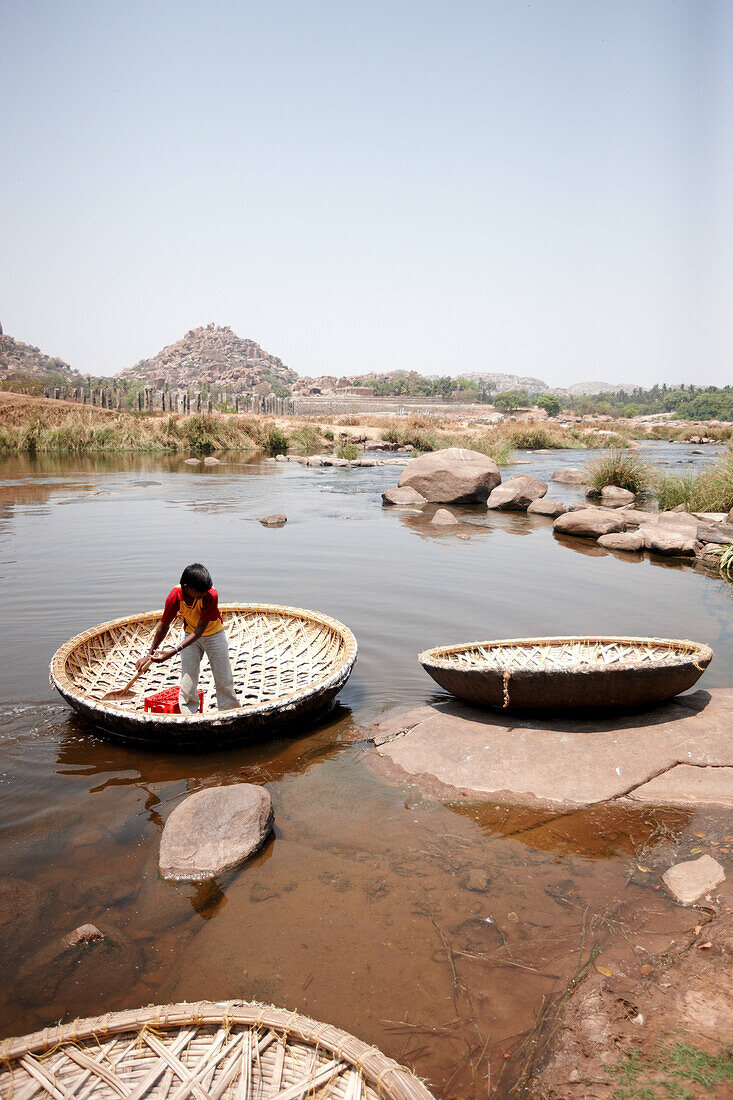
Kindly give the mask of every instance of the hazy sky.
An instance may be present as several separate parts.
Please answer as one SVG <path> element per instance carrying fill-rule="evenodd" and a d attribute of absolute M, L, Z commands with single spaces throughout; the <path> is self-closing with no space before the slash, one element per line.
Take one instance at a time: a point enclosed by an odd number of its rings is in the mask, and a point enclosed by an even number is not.
<path fill-rule="evenodd" d="M 443 0 L 231 0 L 94 0 L 2 0 L 0 319 L 6 332 L 91 373 L 114 373 L 181 337 L 190 328 L 213 320 L 255 340 L 302 375 L 407 368 L 435 374 L 489 370 L 533 375 L 559 386 L 582 380 L 728 382 L 733 323 L 732 256 L 733 4 L 711 0 L 533 0 Z"/>

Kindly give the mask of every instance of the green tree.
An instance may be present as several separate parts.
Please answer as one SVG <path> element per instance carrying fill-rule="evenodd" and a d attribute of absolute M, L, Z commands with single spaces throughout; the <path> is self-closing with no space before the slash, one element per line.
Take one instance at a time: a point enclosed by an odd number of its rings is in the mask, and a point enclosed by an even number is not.
<path fill-rule="evenodd" d="M 531 403 L 527 389 L 515 389 L 502 392 L 493 399 L 493 404 L 498 408 L 502 409 L 506 412 L 511 412 L 521 407 L 527 406 Z"/>
<path fill-rule="evenodd" d="M 541 394 L 537 399 L 535 403 L 537 407 L 543 409 L 547 412 L 548 416 L 553 417 L 558 415 L 562 408 L 562 403 L 558 396 L 549 392 L 548 394 Z"/>

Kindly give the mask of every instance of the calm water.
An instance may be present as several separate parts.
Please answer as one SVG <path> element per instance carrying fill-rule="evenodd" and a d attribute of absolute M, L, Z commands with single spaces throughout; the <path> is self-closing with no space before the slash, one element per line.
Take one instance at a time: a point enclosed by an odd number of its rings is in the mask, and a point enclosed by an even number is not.
<path fill-rule="evenodd" d="M 434 697 L 434 686 L 416 662 L 416 652 L 439 643 L 489 637 L 585 632 L 688 637 L 709 642 L 717 654 L 700 687 L 730 686 L 732 589 L 696 568 L 680 563 L 623 560 L 592 545 L 561 546 L 544 519 L 460 509 L 464 539 L 432 532 L 424 518 L 381 507 L 380 492 L 397 481 L 399 467 L 338 471 L 246 460 L 211 468 L 138 456 L 122 460 L 10 462 L 0 465 L 0 674 L 5 713 L 0 748 L 0 944 L 4 954 L 0 1033 L 30 1031 L 58 1020 L 157 1001 L 233 997 L 269 1000 L 342 1026 L 414 1067 L 442 1097 L 486 1095 L 487 1059 L 500 1096 L 531 1053 L 522 1038 L 543 1004 L 575 971 L 584 926 L 612 964 L 623 966 L 623 938 L 608 914 L 623 904 L 627 925 L 650 949 L 690 920 L 628 874 L 635 853 L 664 843 L 686 852 L 701 819 L 680 812 L 588 811 L 550 820 L 551 815 L 429 802 L 413 787 L 396 787 L 383 780 L 367 741 L 369 725 L 388 709 L 412 707 Z M 222 600 L 286 603 L 324 611 L 347 623 L 359 641 L 359 663 L 327 723 L 258 746 L 197 756 L 165 756 L 99 740 L 48 688 L 48 662 L 60 643 L 94 623 L 157 606 L 192 559 L 207 563 Z M 238 873 L 200 887 L 162 882 L 157 875 L 158 842 L 167 816 L 187 790 L 249 778 L 267 784 L 274 801 L 277 831 L 262 853 Z M 60 937 L 87 920 L 100 925 L 108 939 L 73 958 L 59 953 Z M 711 447 L 697 457 L 688 446 L 657 444 L 644 449 L 671 469 L 694 469 L 715 457 Z M 517 456 L 527 464 L 506 470 L 545 477 L 560 465 L 581 465 L 583 452 Z M 286 528 L 264 529 L 257 518 L 275 510 L 288 514 Z M 578 490 L 553 485 L 551 495 L 578 500 Z"/>

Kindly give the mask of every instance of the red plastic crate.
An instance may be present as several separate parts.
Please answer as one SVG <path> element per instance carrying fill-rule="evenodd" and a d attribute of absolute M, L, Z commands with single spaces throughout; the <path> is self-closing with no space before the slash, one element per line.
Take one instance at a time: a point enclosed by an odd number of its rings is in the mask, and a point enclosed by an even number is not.
<path fill-rule="evenodd" d="M 144 712 L 171 714 L 179 714 L 181 713 L 178 701 L 179 695 L 179 686 L 175 686 L 163 690 L 153 695 L 146 697 L 144 701 Z M 203 707 L 204 693 L 200 688 L 198 691 L 199 705 L 199 713 L 203 712 Z"/>

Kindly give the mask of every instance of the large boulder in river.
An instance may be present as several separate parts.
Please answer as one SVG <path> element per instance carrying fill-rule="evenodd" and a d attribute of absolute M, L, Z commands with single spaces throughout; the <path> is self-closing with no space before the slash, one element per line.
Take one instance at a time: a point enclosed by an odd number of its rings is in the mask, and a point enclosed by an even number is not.
<path fill-rule="evenodd" d="M 427 503 L 426 498 L 414 489 L 408 486 L 401 488 L 397 487 L 389 489 L 382 493 L 382 500 L 384 505 L 403 506 L 422 506 Z"/>
<path fill-rule="evenodd" d="M 555 533 L 587 538 L 596 539 L 603 535 L 624 531 L 625 527 L 625 522 L 621 513 L 606 509 L 598 508 L 586 508 L 576 511 L 568 512 L 558 517 L 553 524 L 553 529 Z"/>
<path fill-rule="evenodd" d="M 168 879 L 200 881 L 237 867 L 262 846 L 274 823 L 270 794 L 262 787 L 252 784 L 234 784 L 204 789 L 191 795 L 173 811 L 165 825 L 160 845 L 159 866 L 161 875 Z"/>
<path fill-rule="evenodd" d="M 487 500 L 487 509 L 525 511 L 535 501 L 544 497 L 547 491 L 547 483 L 535 479 L 527 475 L 517 475 L 504 482 L 492 491 Z"/>
<path fill-rule="evenodd" d="M 422 455 L 408 463 L 398 482 L 399 487 L 411 487 L 432 503 L 484 503 L 492 490 L 502 481 L 498 467 L 492 459 L 482 453 L 461 448 L 450 448 Z"/>
<path fill-rule="evenodd" d="M 551 476 L 550 480 L 559 484 L 580 485 L 587 483 L 587 476 L 582 469 L 571 467 L 565 467 L 555 471 Z"/>
<path fill-rule="evenodd" d="M 557 500 L 545 497 L 543 498 L 534 500 L 527 508 L 528 514 L 540 515 L 552 518 L 556 518 L 568 511 L 568 506 Z"/>

